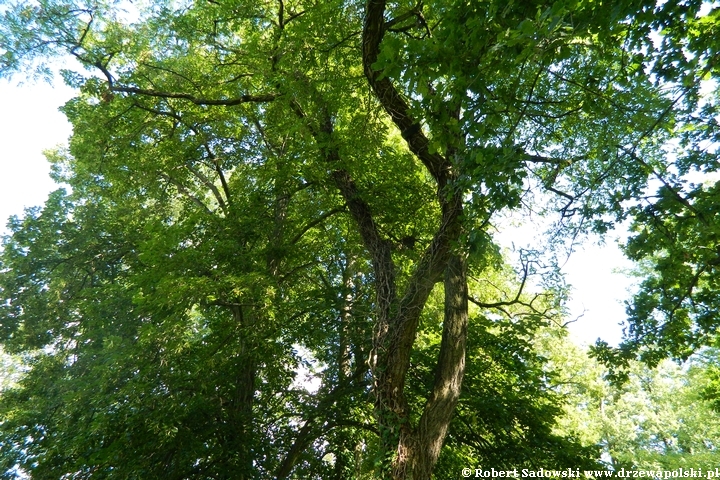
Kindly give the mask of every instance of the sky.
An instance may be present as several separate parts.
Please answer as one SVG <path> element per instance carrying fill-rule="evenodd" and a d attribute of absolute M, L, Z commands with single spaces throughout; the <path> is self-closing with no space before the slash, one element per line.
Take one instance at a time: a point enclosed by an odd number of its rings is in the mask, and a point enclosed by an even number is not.
<path fill-rule="evenodd" d="M 67 142 L 72 129 L 58 108 L 73 96 L 73 90 L 66 86 L 58 79 L 53 86 L 40 82 L 21 85 L 16 81 L 0 80 L 0 221 L 2 225 L 2 232 L 6 234 L 5 225 L 9 216 L 22 214 L 25 208 L 43 204 L 49 192 L 58 187 L 49 177 L 49 165 L 42 152 Z"/>
<path fill-rule="evenodd" d="M 42 205 L 50 192 L 58 187 L 49 177 L 49 165 L 41 152 L 66 143 L 72 129 L 58 108 L 75 95 L 73 91 L 58 79 L 51 85 L 41 82 L 18 83 L 0 80 L 0 193 L 0 219 L 3 233 L 8 233 L 4 226 L 9 216 L 22 214 L 25 208 Z M 620 324 L 624 317 L 623 299 L 627 299 L 632 280 L 618 271 L 631 266 L 618 249 L 611 234 L 602 246 L 590 241 L 573 253 L 563 267 L 568 283 L 574 287 L 570 304 L 570 320 L 578 319 L 569 325 L 571 337 L 581 344 L 592 344 L 599 338 L 616 345 L 622 336 Z M 517 244 L 525 245 L 532 242 L 532 238 L 517 238 Z M 521 235 L 528 237 L 530 229 Z"/>

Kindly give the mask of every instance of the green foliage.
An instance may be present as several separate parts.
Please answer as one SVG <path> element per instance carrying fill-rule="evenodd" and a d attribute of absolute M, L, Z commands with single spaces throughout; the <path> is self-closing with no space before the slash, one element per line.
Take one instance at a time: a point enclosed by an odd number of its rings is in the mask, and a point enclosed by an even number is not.
<path fill-rule="evenodd" d="M 627 309 L 631 324 L 629 341 L 625 348 L 647 347 L 641 356 L 653 364 L 667 355 L 684 359 L 703 345 L 711 343 L 717 328 L 717 313 L 720 306 L 717 302 L 718 238 L 717 212 L 720 188 L 719 183 L 693 186 L 684 194 L 682 182 L 676 186 L 665 185 L 660 188 L 651 203 L 638 212 L 634 225 L 635 234 L 626 245 L 626 251 L 631 258 L 644 262 L 651 271 L 641 283 L 639 291 Z"/>
<path fill-rule="evenodd" d="M 675 141 L 665 146 L 665 156 L 673 162 L 653 169 L 654 181 L 629 205 L 628 214 L 632 218 L 631 235 L 625 246 L 626 255 L 639 263 L 640 287 L 627 307 L 629 326 L 626 340 L 617 353 L 601 348 L 597 353 L 610 361 L 639 355 L 648 365 L 654 365 L 667 356 L 684 360 L 703 346 L 714 344 L 718 320 L 717 290 L 718 242 L 718 182 L 713 173 L 718 169 L 717 144 L 719 139 L 716 119 L 719 109 L 717 90 L 718 13 L 717 7 L 703 2 L 668 2 L 641 17 L 647 31 L 653 30 L 659 33 L 658 41 L 649 43 L 637 34 L 632 42 L 645 50 L 642 57 L 647 69 L 666 89 L 673 102 L 672 119 L 668 126 Z M 644 165 L 646 160 L 638 154 L 635 161 Z"/>
<path fill-rule="evenodd" d="M 75 130 L 68 149 L 49 153 L 54 178 L 68 187 L 53 193 L 45 205 L 12 220 L 0 259 L 0 336 L 7 352 L 27 356 L 31 368 L 0 402 L 1 462 L 9 479 L 19 467 L 37 478 L 368 478 L 393 471 L 396 478 L 409 475 L 399 455 L 424 425 L 437 420 L 441 446 L 436 475 L 455 477 L 459 465 L 592 467 L 599 436 L 591 427 L 553 429 L 563 404 L 562 374 L 534 349 L 543 327 L 561 316 L 567 291 L 554 268 L 541 268 L 539 252 L 522 253 L 517 269 L 507 266 L 490 234 L 499 214 L 523 209 L 554 217 L 554 239 L 573 238 L 586 231 L 604 232 L 628 218 L 634 232 L 625 249 L 648 270 L 630 311 L 630 341 L 618 351 L 598 348 L 598 355 L 627 361 L 639 351 L 650 364 L 669 354 L 682 358 L 713 339 L 717 328 L 717 184 L 691 185 L 687 173 L 717 171 L 717 97 L 701 94 L 717 76 L 717 8 L 698 2 L 493 1 L 365 2 L 255 1 L 118 3 L 41 0 L 3 3 L 0 25 L 0 75 L 32 71 L 43 74 L 50 55 L 71 55 L 83 68 L 61 74 L 79 94 L 63 108 Z M 607 451 L 626 464 L 658 464 L 653 434 L 665 419 L 640 425 L 646 436 L 612 451 L 609 441 L 630 433 L 604 431 Z M 680 427 L 663 437 L 679 439 L 660 453 L 684 456 L 698 441 Z M 451 378 L 459 397 L 436 408 L 439 388 Z M 671 391 L 688 403 L 698 393 L 673 386 L 652 400 L 669 404 Z M 437 456 L 410 451 L 431 465 L 416 476 L 429 478 Z M 640 404 L 648 405 L 650 392 L 631 383 Z M 586 392 L 612 388 L 594 378 Z M 312 372 L 313 389 L 302 380 L 302 371 Z"/>
<path fill-rule="evenodd" d="M 717 368 L 717 355 L 710 352 L 681 366 L 666 360 L 652 368 L 638 361 L 630 362 L 625 383 L 619 384 L 608 381 L 606 368 L 577 347 L 566 342 L 559 342 L 556 336 L 547 336 L 542 343 L 550 362 L 559 375 L 555 380 L 558 392 L 567 395 L 565 414 L 560 418 L 558 431 L 565 434 L 575 434 L 583 445 L 596 445 L 602 448 L 604 460 L 612 470 L 674 470 L 680 468 L 713 469 L 720 459 L 716 441 L 720 436 L 720 420 L 708 399 L 708 379 Z"/>

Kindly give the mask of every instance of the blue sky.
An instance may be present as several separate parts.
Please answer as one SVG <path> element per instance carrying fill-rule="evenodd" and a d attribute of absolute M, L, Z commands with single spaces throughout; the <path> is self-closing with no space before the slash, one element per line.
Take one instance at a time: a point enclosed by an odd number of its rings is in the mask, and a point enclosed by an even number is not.
<path fill-rule="evenodd" d="M 43 204 L 48 193 L 57 187 L 48 176 L 49 165 L 42 154 L 44 150 L 66 143 L 72 129 L 58 108 L 74 95 L 73 91 L 57 79 L 52 86 L 44 82 L 25 83 L 0 81 L 0 99 L 2 106 L 0 117 L 0 219 L 5 234 L 5 222 L 10 215 L 20 215 L 25 208 Z M 570 305 L 571 319 L 580 316 L 570 327 L 571 335 L 581 343 L 593 343 L 599 337 L 613 344 L 620 340 L 621 329 L 618 325 L 624 317 L 624 308 L 620 302 L 628 296 L 626 292 L 631 280 L 614 270 L 630 267 L 615 245 L 614 239 L 610 236 L 602 247 L 588 242 L 581 250 L 574 253 L 563 268 L 569 282 L 574 288 Z M 516 244 L 528 244 L 532 239 L 522 238 Z"/>

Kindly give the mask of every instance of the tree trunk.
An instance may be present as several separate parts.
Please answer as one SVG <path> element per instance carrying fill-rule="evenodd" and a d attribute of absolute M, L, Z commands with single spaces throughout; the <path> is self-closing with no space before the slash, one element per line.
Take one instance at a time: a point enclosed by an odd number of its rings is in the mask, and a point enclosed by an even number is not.
<path fill-rule="evenodd" d="M 252 328 L 253 320 L 246 319 L 241 306 L 233 306 L 232 309 L 235 320 L 241 326 L 240 349 L 237 358 L 235 385 L 235 392 L 228 412 L 229 416 L 231 433 L 228 439 L 227 448 L 231 451 L 237 452 L 237 470 L 236 474 L 238 479 L 252 478 L 254 460 L 252 455 L 253 433 L 253 408 L 256 388 L 257 366 L 257 360 L 250 342 L 243 332 Z"/>
<path fill-rule="evenodd" d="M 374 371 L 375 377 L 376 408 L 385 458 L 393 452 L 393 459 L 388 469 L 392 479 L 429 479 L 439 456 L 461 389 L 465 366 L 465 350 L 468 322 L 466 263 L 461 253 L 452 251 L 461 235 L 462 195 L 454 186 L 458 176 L 456 167 L 449 159 L 454 157 L 452 149 L 448 148 L 445 156 L 430 151 L 428 139 L 422 129 L 420 122 L 412 116 L 408 105 L 393 84 L 391 78 L 374 69 L 386 28 L 385 19 L 386 0 L 367 0 L 363 33 L 363 57 L 364 73 L 379 102 L 401 132 L 409 148 L 419 159 L 436 182 L 439 203 L 442 210 L 441 222 L 431 244 L 418 264 L 402 299 L 389 309 L 394 313 L 385 326 L 382 315 L 378 315 L 378 327 L 375 340 L 377 354 Z M 421 312 L 435 283 L 441 279 L 445 272 L 445 308 L 442 340 L 435 375 L 434 384 L 417 426 L 411 425 L 407 402 L 404 395 L 407 372 Z"/>
<path fill-rule="evenodd" d="M 433 389 L 425 407 L 417 428 L 417 448 L 415 461 L 413 467 L 413 480 L 430 479 L 445 439 L 451 419 L 459 398 L 465 370 L 465 360 L 468 318 L 468 299 L 466 263 L 465 259 L 453 254 L 446 269 L 444 285 L 445 295 L 445 305 L 443 333 Z"/>
<path fill-rule="evenodd" d="M 343 169 L 331 170 L 331 178 L 345 201 L 372 261 L 375 282 L 376 304 L 375 329 L 370 363 L 374 378 L 375 407 L 381 442 L 385 473 L 395 479 L 411 478 L 415 470 L 424 478 L 429 478 L 439 455 L 459 394 L 463 376 L 467 319 L 467 289 L 465 260 L 452 250 L 462 234 L 462 194 L 454 188 L 457 175 L 454 166 L 445 157 L 428 151 L 429 143 L 421 129 L 412 129 L 412 134 L 402 131 L 410 149 L 421 161 L 437 182 L 437 196 L 442 212 L 437 231 L 411 276 L 401 298 L 397 295 L 396 268 L 392 256 L 392 243 L 380 234 L 370 208 L 349 172 Z M 410 413 L 404 392 L 411 355 L 422 311 L 435 285 L 443 278 L 444 273 L 446 277 L 446 301 L 444 331 L 434 386 L 422 415 L 420 425 L 410 425 Z M 377 96 L 398 127 L 410 126 L 416 123 L 410 116 L 408 107 L 387 78 L 383 79 L 371 67 L 376 58 L 382 34 L 384 2 L 370 0 L 364 34 L 364 59 L 366 75 Z M 331 168 L 340 167 L 340 152 L 332 141 L 334 130 L 332 116 L 326 107 L 321 113 L 321 121 L 314 123 L 305 114 L 300 104 L 296 102 L 293 107 L 297 116 L 303 120 L 316 141 L 321 154 Z"/>

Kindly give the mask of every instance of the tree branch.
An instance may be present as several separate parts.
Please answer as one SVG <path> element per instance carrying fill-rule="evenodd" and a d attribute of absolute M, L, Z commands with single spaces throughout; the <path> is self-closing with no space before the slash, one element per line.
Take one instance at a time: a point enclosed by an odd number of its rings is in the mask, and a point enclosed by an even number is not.
<path fill-rule="evenodd" d="M 452 170 L 450 162 L 439 154 L 431 154 L 429 150 L 429 141 L 423 132 L 420 123 L 410 115 L 409 107 L 394 86 L 389 78 L 384 76 L 380 70 L 375 70 L 373 66 L 377 62 L 381 44 L 386 27 L 384 20 L 385 6 L 385 0 L 369 0 L 367 4 L 365 22 L 363 32 L 363 63 L 365 75 L 376 96 L 385 110 L 400 130 L 410 149 L 422 162 L 441 188 L 447 183 L 447 177 Z"/>
<path fill-rule="evenodd" d="M 199 170 L 191 165 L 190 161 L 185 163 L 185 167 L 203 184 L 210 189 L 224 213 L 227 213 L 227 206 L 218 189 L 210 180 L 210 179 Z"/>
<path fill-rule="evenodd" d="M 111 77 L 108 71 L 103 66 L 95 65 L 103 70 L 109 81 L 111 91 L 149 96 L 159 98 L 186 100 L 196 105 L 211 106 L 234 106 L 246 103 L 263 103 L 275 100 L 280 95 L 274 94 L 243 95 L 238 97 L 227 99 L 212 99 L 200 98 L 187 94 L 158 91 L 153 89 L 144 89 L 133 87 L 114 86 L 110 81 Z"/>
<path fill-rule="evenodd" d="M 317 218 L 311 221 L 302 228 L 290 242 L 290 244 L 296 244 L 308 231 L 324 221 L 331 216 L 341 212 L 347 211 L 344 206 L 329 210 Z"/>
<path fill-rule="evenodd" d="M 346 203 L 348 209 L 356 223 L 364 245 L 371 255 L 376 284 L 376 296 L 379 328 L 385 331 L 389 322 L 391 307 L 396 298 L 395 267 L 391 253 L 391 243 L 382 237 L 378 229 L 369 206 L 365 200 L 360 196 L 355 183 L 350 174 L 345 169 L 338 169 L 331 172 L 330 176 Z M 331 115 L 326 110 L 320 113 L 320 125 L 315 125 L 306 115 L 298 101 L 293 100 L 290 105 L 296 115 L 305 122 L 306 126 L 314 138 L 322 157 L 328 165 L 335 167 L 340 161 L 340 154 L 338 148 L 332 142 L 334 131 Z"/>
<path fill-rule="evenodd" d="M 170 176 L 162 172 L 157 172 L 160 177 L 165 179 L 178 188 L 178 190 L 189 198 L 207 213 L 213 216 L 213 212 L 197 197 L 186 187 L 176 180 Z"/>
<path fill-rule="evenodd" d="M 652 167 L 632 150 L 630 150 L 621 146 L 617 146 L 633 160 L 641 164 L 653 173 L 653 175 L 672 193 L 674 198 L 697 217 L 705 226 L 710 225 L 702 212 L 700 212 L 672 186 Z"/>

